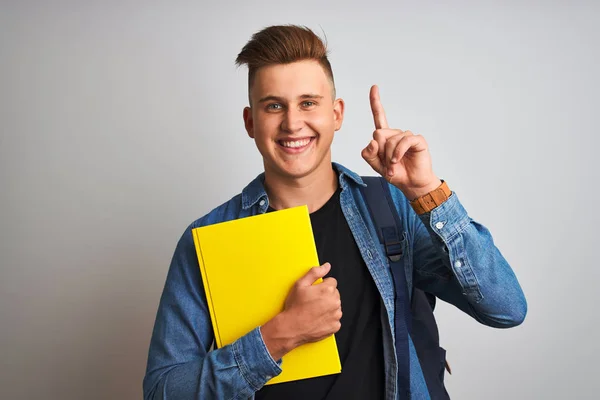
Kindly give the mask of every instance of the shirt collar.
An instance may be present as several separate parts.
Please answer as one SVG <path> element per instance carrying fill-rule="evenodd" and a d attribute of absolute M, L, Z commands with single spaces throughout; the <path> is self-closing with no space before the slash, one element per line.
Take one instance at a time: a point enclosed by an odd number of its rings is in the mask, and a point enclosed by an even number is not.
<path fill-rule="evenodd" d="M 242 207 L 245 210 L 250 208 L 258 203 L 266 209 L 268 206 L 268 198 L 264 186 L 264 180 L 265 176 L 264 172 L 260 174 L 244 188 L 241 195 Z M 338 172 L 340 185 L 343 191 L 348 185 L 348 183 L 366 186 L 360 176 L 354 172 L 339 164 L 334 162 L 332 164 L 334 169 Z"/>

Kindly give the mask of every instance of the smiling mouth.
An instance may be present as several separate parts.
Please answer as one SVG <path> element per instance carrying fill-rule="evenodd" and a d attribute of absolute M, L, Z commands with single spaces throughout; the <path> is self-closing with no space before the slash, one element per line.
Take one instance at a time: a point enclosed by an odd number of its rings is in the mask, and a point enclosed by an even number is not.
<path fill-rule="evenodd" d="M 278 140 L 277 143 L 287 151 L 291 151 L 293 152 L 301 150 L 307 147 L 316 137 L 308 137 L 300 139 L 292 140 Z"/>

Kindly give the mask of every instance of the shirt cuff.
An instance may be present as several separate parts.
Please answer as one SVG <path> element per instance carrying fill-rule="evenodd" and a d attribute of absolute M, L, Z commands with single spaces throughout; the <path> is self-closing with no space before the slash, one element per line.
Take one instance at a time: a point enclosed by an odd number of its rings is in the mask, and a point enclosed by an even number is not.
<path fill-rule="evenodd" d="M 455 193 L 451 193 L 453 194 L 442 204 L 427 214 L 421 216 L 424 224 L 439 237 L 444 244 L 449 257 L 449 266 L 458 280 L 462 288 L 463 294 L 469 296 L 473 302 L 479 303 L 483 298 L 479 285 L 467 253 L 466 249 L 464 233 L 468 228 L 472 220 L 468 215 Z"/>
<path fill-rule="evenodd" d="M 470 222 L 470 218 L 459 200 L 457 195 L 453 192 L 447 200 L 431 211 L 425 214 L 419 215 L 419 216 L 425 225 L 430 227 L 445 243 L 456 234 L 461 232 Z"/>
<path fill-rule="evenodd" d="M 260 328 L 258 327 L 239 339 L 232 343 L 232 350 L 236 361 L 240 369 L 242 375 L 251 387 L 256 391 L 263 387 L 266 382 L 282 372 L 281 366 L 282 360 L 276 361 L 270 355 L 260 332 Z"/>

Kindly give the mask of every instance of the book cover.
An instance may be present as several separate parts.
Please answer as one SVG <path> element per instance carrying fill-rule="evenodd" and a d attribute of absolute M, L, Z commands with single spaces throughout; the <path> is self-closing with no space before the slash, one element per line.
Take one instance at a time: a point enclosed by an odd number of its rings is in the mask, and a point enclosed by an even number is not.
<path fill-rule="evenodd" d="M 283 310 L 286 297 L 295 282 L 307 273 L 310 268 L 320 265 L 318 258 L 307 206 L 301 206 L 193 229 L 194 240 L 214 331 L 217 348 L 231 343 L 258 326 L 262 325 Z M 282 360 L 282 373 L 266 383 L 271 384 L 332 374 L 341 372 L 341 365 L 334 335 L 318 342 L 305 344 L 286 354 Z"/>

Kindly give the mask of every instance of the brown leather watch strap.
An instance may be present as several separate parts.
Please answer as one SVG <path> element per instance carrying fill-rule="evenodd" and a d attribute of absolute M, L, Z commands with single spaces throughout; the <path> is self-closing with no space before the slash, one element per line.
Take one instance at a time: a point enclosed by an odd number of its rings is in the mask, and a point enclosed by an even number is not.
<path fill-rule="evenodd" d="M 437 188 L 431 192 L 424 195 L 410 202 L 411 205 L 417 214 L 423 214 L 429 212 L 446 201 L 450 196 L 451 192 L 446 182 L 442 180 L 442 184 Z"/>

